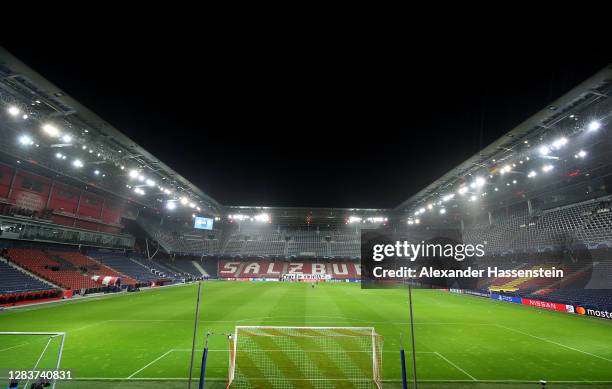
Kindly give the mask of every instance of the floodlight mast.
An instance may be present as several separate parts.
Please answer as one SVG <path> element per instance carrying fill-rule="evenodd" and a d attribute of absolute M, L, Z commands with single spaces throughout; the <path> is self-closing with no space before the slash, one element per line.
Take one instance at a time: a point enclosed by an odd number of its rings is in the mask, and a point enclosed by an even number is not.
<path fill-rule="evenodd" d="M 197 332 L 199 317 L 200 306 L 201 284 L 201 280 L 198 284 L 197 298 L 196 307 L 194 330 L 192 342 L 191 356 L 190 363 L 188 383 L 188 389 L 191 389 L 193 368 L 195 351 Z"/>
<path fill-rule="evenodd" d="M 413 365 L 413 369 L 414 389 L 418 389 L 417 374 L 416 356 L 415 343 L 414 322 L 413 317 L 412 291 L 412 287 L 411 286 L 412 282 L 412 278 L 408 278 L 408 287 L 409 307 L 410 317 L 411 335 L 412 357 Z"/>

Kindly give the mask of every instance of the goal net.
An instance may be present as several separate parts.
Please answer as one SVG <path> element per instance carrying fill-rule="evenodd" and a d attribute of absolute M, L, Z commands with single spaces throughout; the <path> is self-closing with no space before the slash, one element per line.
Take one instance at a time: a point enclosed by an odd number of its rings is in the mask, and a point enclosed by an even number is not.
<path fill-rule="evenodd" d="M 65 333 L 61 332 L 0 332 L 0 373 L 1 371 L 0 386 L 7 387 L 9 382 L 14 380 L 19 382 L 19 388 L 25 388 L 41 379 L 51 383 L 51 388 L 55 388 L 58 376 L 54 373 L 60 368 L 64 344 Z"/>
<path fill-rule="evenodd" d="M 370 388 L 382 388 L 381 368 L 382 364 L 382 337 L 378 335 L 372 327 L 286 327 L 264 326 L 237 326 L 230 342 L 230 352 L 228 388 Z"/>

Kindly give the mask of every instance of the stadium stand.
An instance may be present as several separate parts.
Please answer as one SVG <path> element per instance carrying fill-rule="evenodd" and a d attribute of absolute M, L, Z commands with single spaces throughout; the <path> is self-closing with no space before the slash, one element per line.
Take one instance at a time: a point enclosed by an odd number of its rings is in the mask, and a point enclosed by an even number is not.
<path fill-rule="evenodd" d="M 129 285 L 134 285 L 138 283 L 136 279 L 134 279 L 103 264 L 94 260 L 93 259 L 78 252 L 54 251 L 49 251 L 48 254 L 54 259 L 58 261 L 65 260 L 77 267 L 92 275 L 108 276 L 121 278 L 122 284 Z"/>
<path fill-rule="evenodd" d="M 278 279 L 288 275 L 309 276 L 319 275 L 323 278 L 336 279 L 357 279 L 361 276 L 360 264 L 353 262 L 330 262 L 308 261 L 271 261 L 263 260 L 251 261 L 247 260 L 243 261 L 221 260 L 218 263 L 218 276 L 222 278 L 274 278 Z"/>
<path fill-rule="evenodd" d="M 99 288 L 101 285 L 93 280 L 87 275 L 79 270 L 72 264 L 65 262 L 61 264 L 57 261 L 51 258 L 44 252 L 40 250 L 28 249 L 8 249 L 11 260 L 18 265 L 47 280 L 64 288 L 76 290 L 83 289 L 92 289 Z"/>
<path fill-rule="evenodd" d="M 185 273 L 197 278 L 204 277 L 217 277 L 217 260 L 214 258 L 208 258 L 202 261 L 193 259 L 183 259 L 176 259 L 172 262 L 173 266 L 174 266 L 180 269 Z"/>
<path fill-rule="evenodd" d="M 124 285 L 135 285 L 138 281 L 101 264 L 77 252 L 54 251 L 46 252 L 41 250 L 20 248 L 9 248 L 7 251 L 12 261 L 36 275 L 64 288 L 76 290 L 85 289 L 96 289 L 105 286 L 95 281 L 91 278 L 93 275 L 104 276 L 119 277 Z"/>
<path fill-rule="evenodd" d="M 137 262 L 132 260 L 124 255 L 108 254 L 91 254 L 93 258 L 107 266 L 127 275 L 132 278 L 139 281 L 139 283 L 149 283 L 155 281 L 160 280 L 160 276 L 151 272 L 150 269 Z"/>
<path fill-rule="evenodd" d="M 15 268 L 9 264 L 0 260 L 0 295 L 5 294 L 12 294 L 24 292 L 39 291 L 52 289 L 54 287 L 31 276 L 26 273 Z"/>
<path fill-rule="evenodd" d="M 604 244 L 608 246 L 612 243 L 612 213 L 607 205 L 610 198 L 604 198 L 547 210 L 535 211 L 531 216 L 521 211 L 492 217 L 490 222 L 477 222 L 473 225 L 465 228 L 463 235 L 463 240 L 470 243 L 479 242 L 487 242 L 490 253 L 525 252 L 523 251 L 535 252 L 547 249 L 552 250 L 575 242 L 579 242 L 593 246 Z"/>
<path fill-rule="evenodd" d="M 311 231 L 283 229 L 274 231 L 251 228 L 246 231 L 242 230 L 233 232 L 223 246 L 220 255 L 232 257 L 266 256 L 273 257 L 288 257 L 303 256 L 323 258 L 331 257 L 336 258 L 358 258 L 360 254 L 360 236 L 355 230 L 338 230 L 334 229 Z"/>
<path fill-rule="evenodd" d="M 565 289 L 558 289 L 543 296 L 547 300 L 577 306 L 591 307 L 604 310 L 612 311 L 612 290 L 608 289 L 603 290 L 587 289 L 577 289 L 567 288 Z M 542 299 L 542 296 L 537 295 L 532 297 Z"/>

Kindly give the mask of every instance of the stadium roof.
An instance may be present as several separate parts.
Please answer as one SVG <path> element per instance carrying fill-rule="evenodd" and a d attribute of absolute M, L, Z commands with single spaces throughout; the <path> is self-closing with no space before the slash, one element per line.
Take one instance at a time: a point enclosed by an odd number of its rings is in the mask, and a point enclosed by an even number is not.
<path fill-rule="evenodd" d="M 408 212 L 438 200 L 447 193 L 452 193 L 478 172 L 484 169 L 488 170 L 501 165 L 518 153 L 523 146 L 540 143 L 547 132 L 557 127 L 564 126 L 563 121 L 569 118 L 573 118 L 580 113 L 589 112 L 581 117 L 581 125 L 588 126 L 588 121 L 596 118 L 602 126 L 611 121 L 612 112 L 608 109 L 603 112 L 599 110 L 596 114 L 589 111 L 590 107 L 605 100 L 609 102 L 612 85 L 612 63 L 562 96 L 529 118 L 497 140 L 450 171 L 396 207 L 396 211 Z"/>
<path fill-rule="evenodd" d="M 58 88 L 5 50 L 0 47 L 0 100 L 5 104 L 19 102 L 24 111 L 30 114 L 29 124 L 34 123 L 37 132 L 49 120 L 78 138 L 67 150 L 80 151 L 79 146 L 98 156 L 98 160 L 84 161 L 93 165 L 113 167 L 113 176 L 103 181 L 97 181 L 94 186 L 144 205 L 160 209 L 162 204 L 171 202 L 198 210 L 205 214 L 214 215 L 237 213 L 254 214 L 263 210 L 274 214 L 276 219 L 298 220 L 310 216 L 321 220 L 330 219 L 340 220 L 357 215 L 372 217 L 382 215 L 391 217 L 393 212 L 405 213 L 439 200 L 444 194 L 452 193 L 484 170 L 490 171 L 522 152 L 526 145 L 536 145 L 550 133 L 565 125 L 568 117 L 580 114 L 583 121 L 589 120 L 589 110 L 603 101 L 609 101 L 609 94 L 612 87 L 612 63 L 497 140 L 402 203 L 392 210 L 373 209 L 285 207 L 249 207 L 225 206 L 168 166 L 103 119 Z M 1 146 L 5 154 L 22 159 L 32 159 L 35 154 L 38 168 L 44 167 L 91 185 L 92 181 L 83 172 L 62 168 L 49 153 L 33 149 L 26 153 L 11 146 L 10 142 L 4 142 Z M 138 179 L 154 182 L 157 187 L 150 196 L 134 196 L 137 185 L 132 186 L 128 176 L 132 169 L 138 170 Z M 596 117 L 604 125 L 610 121 L 610 109 L 603 113 L 599 110 Z M 4 130 L 11 125 L 3 123 L 0 130 Z M 9 130 L 16 134 L 19 125 Z M 171 129 L 167 134 L 171 142 Z"/>
<path fill-rule="evenodd" d="M 23 63 L 0 46 L 0 100 L 8 104 L 19 102 L 20 106 L 29 108 L 29 119 L 37 121 L 41 124 L 46 120 L 51 120 L 55 124 L 61 121 L 61 127 L 67 127 L 72 136 L 80 138 L 77 147 L 83 144 L 83 150 L 95 143 L 96 151 L 101 160 L 97 163 L 121 167 L 125 176 L 129 167 L 135 168 L 155 179 L 155 183 L 172 189 L 176 195 L 186 196 L 205 211 L 212 213 L 219 213 L 222 207 L 220 203 L 157 158 L 114 127 Z M 115 181 L 107 180 L 105 185 L 100 183 L 99 187 L 118 195 L 128 196 L 132 194 L 125 186 L 125 181 Z M 136 197 L 137 202 L 153 206 L 155 202 Z M 20 156 L 6 144 L 8 149 L 3 150 L 13 155 Z M 65 169 L 60 173 L 71 176 L 70 170 Z M 76 172 L 72 172 L 75 178 L 83 180 Z M 169 140 L 172 132 L 168 132 Z M 56 172 L 52 166 L 47 166 Z"/>

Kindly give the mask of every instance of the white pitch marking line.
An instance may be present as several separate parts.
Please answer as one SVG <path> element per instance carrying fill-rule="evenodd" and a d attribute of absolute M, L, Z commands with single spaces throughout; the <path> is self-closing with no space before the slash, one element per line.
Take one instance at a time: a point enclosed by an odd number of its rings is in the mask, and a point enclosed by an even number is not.
<path fill-rule="evenodd" d="M 612 384 L 612 381 L 594 380 L 585 381 L 583 380 L 564 380 L 560 381 L 556 380 L 549 380 L 548 383 L 559 384 L 583 384 L 587 383 L 604 384 Z M 477 380 L 478 383 L 499 383 L 506 384 L 511 383 L 538 384 L 540 381 L 526 380 L 510 379 L 508 380 Z M 133 379 L 140 381 L 187 381 L 189 377 L 145 377 Z M 93 380 L 98 381 L 122 381 L 126 378 L 118 377 L 80 377 L 74 381 L 89 381 Z M 419 381 L 437 383 L 451 383 L 474 382 L 473 380 L 463 379 L 464 380 L 438 379 L 419 379 Z M 227 380 L 227 377 L 210 377 L 210 381 L 222 381 Z M 386 380 L 383 382 L 402 382 L 399 380 L 391 379 L 390 380 Z M 0 379 L 7 379 L 10 377 L 0 377 Z"/>
<path fill-rule="evenodd" d="M 475 381 L 477 381 L 477 379 L 468 373 L 463 369 L 438 352 L 434 352 L 434 354 L 435 354 L 457 369 L 458 370 L 463 373 L 467 376 L 472 380 Z"/>
<path fill-rule="evenodd" d="M 299 350 L 308 353 L 370 353 L 371 355 L 371 351 L 347 350 L 332 351 L 318 350 Z M 229 349 L 209 349 L 208 352 L 229 352 Z M 285 352 L 288 350 L 273 350 L 257 350 L 257 352 Z M 191 349 L 172 349 L 172 351 L 177 352 L 191 352 Z M 436 354 L 436 352 L 428 351 L 417 351 L 416 354 Z M 397 353 L 397 351 L 389 350 L 384 350 L 383 353 Z M 202 352 L 204 349 L 195 349 L 196 352 Z M 247 352 L 242 350 L 237 350 L 240 352 Z M 248 352 L 254 352 L 253 350 Z M 294 351 L 293 349 L 289 351 Z"/>
<path fill-rule="evenodd" d="M 143 367 L 130 375 L 125 379 L 130 379 L 139 373 L 163 358 L 175 350 L 173 349 L 171 349 L 166 352 Z"/>
<path fill-rule="evenodd" d="M 228 320 L 212 320 L 200 319 L 200 322 L 207 323 L 235 323 L 254 322 L 261 323 L 259 322 L 272 323 L 295 323 L 295 321 L 258 319 L 252 319 Z M 177 322 L 193 322 L 193 319 L 111 319 L 106 322 Z M 481 326 L 494 326 L 497 324 L 491 323 L 477 323 L 455 322 L 415 322 L 414 325 L 458 325 Z M 353 322 L 355 320 L 349 319 L 338 321 L 312 321 L 306 320 L 307 323 L 312 324 L 321 324 L 340 323 L 344 324 Z M 410 324 L 410 322 L 395 322 L 377 321 L 373 322 L 359 321 L 365 324 L 381 324 L 404 325 Z"/>
<path fill-rule="evenodd" d="M 17 348 L 24 346 L 29 344 L 29 342 L 27 342 L 25 343 L 19 344 L 14 346 L 2 349 L 0 349 L 0 352 L 2 352 Z"/>
<path fill-rule="evenodd" d="M 612 362 L 612 359 L 610 359 L 594 354 L 565 345 L 551 340 L 527 333 L 513 328 L 497 324 L 498 327 L 521 334 L 527 336 L 556 345 L 562 347 L 581 353 L 610 362 Z"/>

